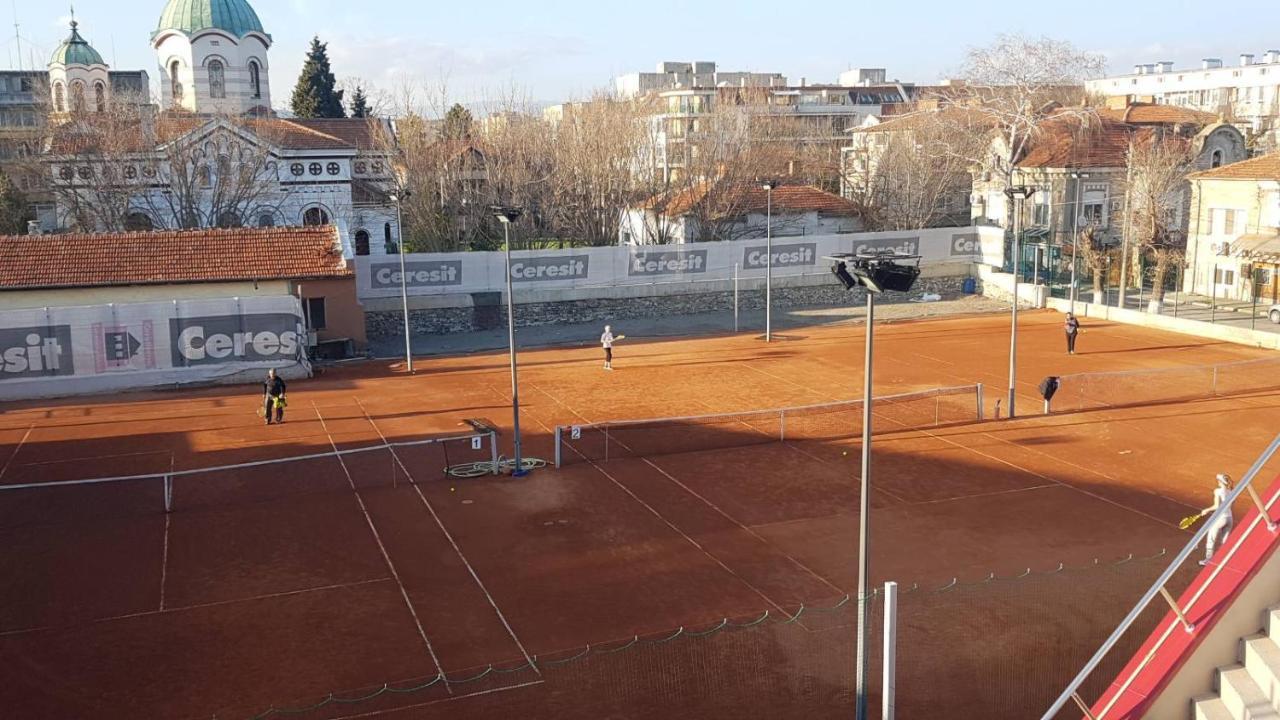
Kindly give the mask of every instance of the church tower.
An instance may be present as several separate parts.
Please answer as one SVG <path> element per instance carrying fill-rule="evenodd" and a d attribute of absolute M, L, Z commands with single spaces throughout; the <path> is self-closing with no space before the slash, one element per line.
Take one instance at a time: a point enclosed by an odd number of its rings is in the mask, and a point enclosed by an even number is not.
<path fill-rule="evenodd" d="M 200 114 L 229 114 L 268 113 L 271 107 L 267 55 L 273 39 L 264 30 L 256 13 L 246 0 L 168 0 L 152 38 L 160 67 L 162 107 L 166 109 L 181 109 Z"/>
<path fill-rule="evenodd" d="M 70 36 L 58 46 L 51 57 L 48 68 L 51 106 L 56 114 L 74 112 L 105 112 L 110 98 L 111 88 L 108 67 L 102 57 L 78 32 L 78 23 L 73 19 L 70 24 Z"/>

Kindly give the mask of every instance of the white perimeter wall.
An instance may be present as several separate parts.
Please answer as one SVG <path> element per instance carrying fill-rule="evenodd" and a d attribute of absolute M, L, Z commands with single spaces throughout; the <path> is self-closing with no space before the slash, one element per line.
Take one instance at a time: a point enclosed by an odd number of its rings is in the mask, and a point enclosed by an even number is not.
<path fill-rule="evenodd" d="M 517 302 L 528 302 L 627 297 L 719 291 L 731 288 L 736 266 L 744 288 L 758 286 L 766 271 L 766 243 L 762 238 L 741 241 L 512 252 L 512 270 Z M 927 274 L 936 275 L 943 265 L 954 264 L 958 274 L 967 273 L 973 263 L 1001 264 L 1003 259 L 1003 231 L 997 228 L 964 227 L 921 230 L 777 238 L 773 243 L 773 276 L 776 286 L 833 283 L 824 255 L 890 249 L 920 255 Z M 506 280 L 505 253 L 499 252 L 440 253 L 404 255 L 411 307 L 463 307 L 473 305 L 472 293 L 504 293 Z M 398 309 L 401 293 L 399 256 L 355 257 L 358 294 L 368 310 Z"/>

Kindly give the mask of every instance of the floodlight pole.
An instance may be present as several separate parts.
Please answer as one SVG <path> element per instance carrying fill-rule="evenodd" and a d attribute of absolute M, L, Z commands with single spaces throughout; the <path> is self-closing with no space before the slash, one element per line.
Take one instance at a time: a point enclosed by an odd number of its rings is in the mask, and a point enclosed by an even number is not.
<path fill-rule="evenodd" d="M 1074 314 L 1077 297 L 1077 273 L 1078 241 L 1081 195 L 1081 181 L 1089 177 L 1089 173 L 1072 172 L 1071 177 L 1075 179 L 1075 203 L 1073 208 L 1072 247 L 1072 263 L 1070 280 L 1069 305 L 1070 312 Z"/>
<path fill-rule="evenodd" d="M 1035 189 L 1021 186 L 1006 188 L 1006 194 L 1014 203 L 1013 232 L 1013 270 L 1010 348 L 1007 406 L 1007 415 L 1011 420 L 1016 416 L 1015 405 L 1016 383 L 1017 331 L 1019 296 L 1019 266 L 1021 247 L 1020 239 L 1021 225 L 1022 201 L 1034 194 Z"/>
<path fill-rule="evenodd" d="M 869 628 L 867 587 L 869 578 L 869 534 L 871 449 L 873 336 L 875 293 L 864 287 L 867 303 L 863 393 L 860 502 L 859 523 L 859 555 L 856 654 L 856 720 L 868 720 L 867 707 L 867 677 L 869 647 L 867 641 Z"/>
<path fill-rule="evenodd" d="M 414 371 L 411 347 L 410 318 L 407 300 L 407 289 L 406 270 L 404 257 L 406 248 L 404 241 L 404 229 L 402 220 L 401 197 L 409 194 L 407 190 L 390 196 L 396 204 L 397 218 L 397 224 L 399 243 L 397 248 L 399 259 L 405 341 L 405 353 L 407 370 L 411 375 Z"/>
<path fill-rule="evenodd" d="M 520 419 L 518 392 L 517 357 L 514 330 L 513 281 L 511 271 L 511 255 L 510 224 L 519 217 L 521 211 L 511 208 L 495 208 L 494 213 L 503 226 L 504 232 L 506 263 L 506 286 L 510 369 L 512 389 L 513 427 L 513 464 L 512 477 L 519 477 L 526 474 L 523 464 L 521 442 Z"/>
<path fill-rule="evenodd" d="M 777 185 L 777 181 L 769 180 L 761 184 L 766 191 L 766 286 L 766 331 L 765 336 L 766 342 L 771 342 L 771 293 L 772 259 L 771 205 L 771 192 Z"/>

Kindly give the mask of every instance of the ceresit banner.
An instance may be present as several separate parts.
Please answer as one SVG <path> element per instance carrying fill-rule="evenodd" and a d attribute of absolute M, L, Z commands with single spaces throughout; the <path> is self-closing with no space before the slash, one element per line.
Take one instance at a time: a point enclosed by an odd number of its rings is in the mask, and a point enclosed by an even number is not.
<path fill-rule="evenodd" d="M 0 311 L 0 399 L 62 396 L 173 384 L 247 381 L 258 382 L 267 368 L 276 368 L 295 378 L 310 372 L 305 357 L 305 326 L 298 298 L 281 296 L 42 308 Z"/>

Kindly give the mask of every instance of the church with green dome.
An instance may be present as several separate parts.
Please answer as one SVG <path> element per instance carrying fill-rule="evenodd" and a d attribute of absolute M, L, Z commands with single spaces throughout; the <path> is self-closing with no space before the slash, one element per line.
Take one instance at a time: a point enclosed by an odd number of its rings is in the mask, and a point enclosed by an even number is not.
<path fill-rule="evenodd" d="M 272 41 L 252 6 L 245 0 L 167 0 L 151 38 L 161 72 L 161 105 L 165 108 L 180 108 L 196 113 L 267 114 L 271 107 L 268 54 Z"/>

